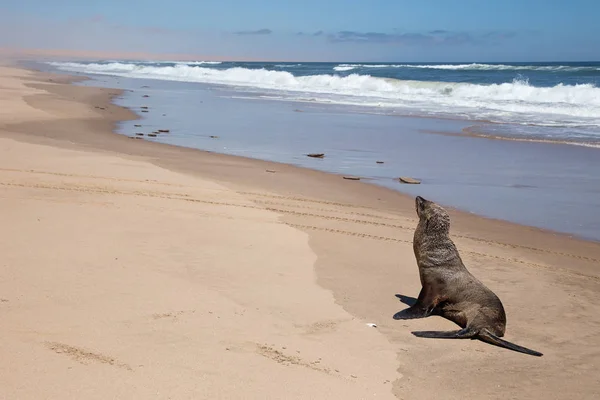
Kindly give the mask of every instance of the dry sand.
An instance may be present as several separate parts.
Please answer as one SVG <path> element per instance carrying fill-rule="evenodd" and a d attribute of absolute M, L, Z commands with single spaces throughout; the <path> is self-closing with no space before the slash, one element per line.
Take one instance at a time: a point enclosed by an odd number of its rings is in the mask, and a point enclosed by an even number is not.
<path fill-rule="evenodd" d="M 411 244 L 415 221 L 413 199 L 383 188 L 315 171 L 136 140 L 111 133 L 115 121 L 136 117 L 109 102 L 118 91 L 68 85 L 68 78 L 0 66 L 0 311 L 4 331 L 0 343 L 0 399 L 146 399 L 286 398 L 517 399 L 591 399 L 598 395 L 600 380 L 600 244 L 452 211 L 452 234 L 469 269 L 501 297 L 508 314 L 507 339 L 545 353 L 540 359 L 473 341 L 419 339 L 410 334 L 411 330 L 455 329 L 452 323 L 437 317 L 410 321 L 394 321 L 391 315 L 406 307 L 393 295 L 417 296 L 420 284 Z"/>

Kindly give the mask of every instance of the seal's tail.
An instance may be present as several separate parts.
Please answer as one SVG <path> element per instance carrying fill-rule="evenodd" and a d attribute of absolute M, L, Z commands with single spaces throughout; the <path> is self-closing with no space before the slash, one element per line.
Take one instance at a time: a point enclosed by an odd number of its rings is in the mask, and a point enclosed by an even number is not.
<path fill-rule="evenodd" d="M 506 348 L 515 351 L 539 357 L 543 355 L 542 353 L 520 346 L 507 341 L 498 337 L 490 332 L 486 329 L 484 329 L 476 336 L 481 340 L 486 342 L 490 344 Z"/>

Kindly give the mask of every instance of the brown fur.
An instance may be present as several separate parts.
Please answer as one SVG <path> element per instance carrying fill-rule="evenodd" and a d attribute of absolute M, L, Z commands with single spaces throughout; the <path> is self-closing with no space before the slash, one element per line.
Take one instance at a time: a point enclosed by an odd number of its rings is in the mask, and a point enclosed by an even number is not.
<path fill-rule="evenodd" d="M 492 344 L 533 355 L 541 356 L 541 353 L 511 343 L 499 338 L 505 335 L 506 315 L 500 299 L 480 281 L 467 270 L 454 243 L 449 235 L 450 225 L 450 218 L 447 212 L 440 206 L 417 195 L 416 200 L 416 212 L 420 219 L 414 234 L 413 247 L 418 266 L 422 288 L 415 304 L 395 315 L 394 319 L 403 319 L 424 318 L 430 315 L 439 315 L 454 322 L 464 329 L 447 332 L 425 331 L 412 332 L 415 336 L 434 338 L 476 338 Z"/>

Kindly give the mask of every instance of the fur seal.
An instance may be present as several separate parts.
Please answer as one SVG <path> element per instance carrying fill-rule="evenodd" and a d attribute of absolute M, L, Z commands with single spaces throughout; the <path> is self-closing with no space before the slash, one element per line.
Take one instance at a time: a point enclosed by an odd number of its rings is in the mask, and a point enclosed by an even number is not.
<path fill-rule="evenodd" d="M 425 338 L 478 339 L 491 344 L 535 356 L 542 356 L 542 353 L 511 343 L 500 338 L 505 334 L 506 320 L 505 310 L 499 298 L 488 288 L 467 270 L 454 243 L 449 236 L 450 218 L 447 212 L 440 206 L 417 195 L 415 202 L 419 222 L 414 234 L 413 248 L 419 270 L 422 288 L 414 305 L 393 315 L 395 319 L 406 319 L 423 318 L 433 315 L 439 315 L 454 322 L 463 329 L 452 331 L 412 331 L 415 336 Z"/>

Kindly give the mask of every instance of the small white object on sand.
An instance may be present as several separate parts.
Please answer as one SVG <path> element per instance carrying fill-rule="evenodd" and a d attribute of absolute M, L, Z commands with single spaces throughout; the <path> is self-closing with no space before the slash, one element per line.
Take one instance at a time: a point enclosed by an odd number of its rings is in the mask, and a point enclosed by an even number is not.
<path fill-rule="evenodd" d="M 367 323 L 367 326 L 376 328 L 378 326 L 374 323 Z"/>

